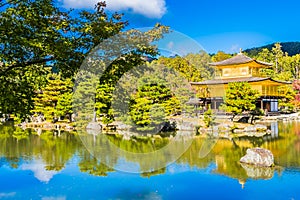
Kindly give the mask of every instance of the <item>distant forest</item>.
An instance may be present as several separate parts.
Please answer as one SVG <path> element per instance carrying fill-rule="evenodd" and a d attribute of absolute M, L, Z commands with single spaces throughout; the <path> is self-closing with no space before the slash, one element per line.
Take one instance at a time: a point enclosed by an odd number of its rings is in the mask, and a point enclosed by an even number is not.
<path fill-rule="evenodd" d="M 289 56 L 294 56 L 292 55 L 300 54 L 300 42 L 283 42 L 279 44 L 282 46 L 281 48 L 283 52 L 287 52 Z M 264 45 L 266 46 L 256 47 L 244 50 L 243 52 L 246 52 L 250 57 L 254 57 L 259 54 L 258 53 L 262 51 L 262 49 L 266 48 L 271 51 L 275 44 L 276 43 L 271 43 L 273 44 Z"/>

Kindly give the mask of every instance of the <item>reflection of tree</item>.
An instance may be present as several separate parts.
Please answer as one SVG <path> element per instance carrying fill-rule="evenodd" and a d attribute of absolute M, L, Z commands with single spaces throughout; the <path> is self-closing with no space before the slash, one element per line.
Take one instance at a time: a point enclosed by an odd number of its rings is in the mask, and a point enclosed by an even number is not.
<path fill-rule="evenodd" d="M 169 143 L 169 139 L 167 138 L 159 138 L 155 139 L 147 137 L 141 137 L 143 136 L 137 137 L 133 137 L 133 140 L 124 140 L 123 141 L 122 136 L 116 135 L 108 135 L 107 138 L 114 144 L 120 148 L 127 151 L 135 153 L 147 153 L 155 151 L 160 149 L 167 145 Z"/>
<path fill-rule="evenodd" d="M 177 162 L 181 164 L 189 164 L 191 168 L 192 167 L 204 168 L 208 167 L 208 165 L 214 161 L 214 159 L 210 152 L 207 156 L 203 158 L 199 158 L 199 151 L 203 143 L 204 139 L 200 138 L 196 138 L 193 142 L 189 149 L 185 152 Z"/>
<path fill-rule="evenodd" d="M 253 147 L 259 147 L 263 145 L 266 141 L 262 138 L 256 137 L 250 137 L 247 136 L 239 138 L 242 140 L 246 140 L 250 142 L 251 143 Z"/>
<path fill-rule="evenodd" d="M 84 135 L 80 137 L 86 147 L 88 147 L 89 151 L 100 161 L 104 163 L 110 167 L 115 168 L 122 170 L 134 172 L 150 172 L 164 167 L 172 162 L 178 158 L 184 150 L 183 150 L 191 140 L 187 138 L 173 138 L 172 143 L 168 144 L 169 140 L 165 138 L 158 138 L 136 137 L 130 140 L 125 140 L 118 136 L 108 136 L 103 134 L 99 134 L 95 137 L 92 135 Z M 118 162 L 126 163 L 126 168 L 119 168 Z"/>
<path fill-rule="evenodd" d="M 52 131 L 44 131 L 46 132 L 42 133 L 41 138 L 43 139 L 42 144 L 39 149 L 40 155 L 41 153 L 42 158 L 46 163 L 47 164 L 46 169 L 49 170 L 54 170 L 58 171 L 65 167 L 66 162 L 71 159 L 76 151 L 79 145 L 77 140 L 73 134 L 65 132 L 59 137 L 55 136 Z"/>
<path fill-rule="evenodd" d="M 81 146 L 77 139 L 75 135 L 71 134 L 72 133 L 63 132 L 60 137 L 54 136 L 52 131 L 45 131 L 41 133 L 41 136 L 32 133 L 31 129 L 23 130 L 18 127 L 8 126 L 0 126 L 0 157 L 5 157 L 7 161 L 12 168 L 16 168 L 19 166 L 20 158 L 23 160 L 32 159 L 33 157 L 37 158 L 41 158 L 46 164 L 46 170 L 54 170 L 58 171 L 62 169 L 65 165 L 73 156 L 77 149 Z"/>
<path fill-rule="evenodd" d="M 6 157 L 6 160 L 10 167 L 14 169 L 17 169 L 19 166 L 20 159 L 17 157 Z"/>
<path fill-rule="evenodd" d="M 240 159 L 244 154 L 246 150 L 245 148 L 234 148 L 234 146 L 227 148 L 223 148 L 219 155 L 218 153 L 215 158 L 217 167 L 214 172 L 219 174 L 223 174 L 240 180 L 245 180 L 247 179 L 247 175 L 245 171 L 241 166 L 239 162 Z M 226 142 L 228 141 L 222 141 L 222 143 Z"/>
<path fill-rule="evenodd" d="M 0 126 L 0 139 L 5 138 L 9 138 L 11 133 L 13 133 L 15 127 L 13 126 Z"/>
<path fill-rule="evenodd" d="M 7 162 L 11 168 L 18 168 L 20 160 L 19 152 L 20 153 L 23 149 L 19 146 L 23 146 L 26 142 L 26 140 L 30 134 L 29 131 L 24 131 L 20 128 L 19 127 L 15 127 L 12 125 L 2 126 L 0 126 L 0 156 L 4 155 L 4 158 L 5 156 Z M 19 145 L 14 145 L 17 144 Z"/>
<path fill-rule="evenodd" d="M 21 128 L 17 127 L 14 131 L 12 135 L 13 137 L 17 139 L 17 141 L 23 140 L 24 139 L 28 139 L 29 133 L 29 131 L 23 131 Z"/>
<path fill-rule="evenodd" d="M 148 177 L 148 178 L 152 176 L 163 174 L 166 172 L 166 168 L 162 168 L 151 172 L 147 172 L 141 173 L 141 176 L 144 177 Z"/>
<path fill-rule="evenodd" d="M 81 160 L 78 165 L 80 169 L 81 172 L 86 172 L 92 175 L 99 176 L 107 176 L 108 171 L 109 172 L 113 172 L 114 170 L 108 167 L 104 164 L 100 162 L 87 151 L 85 150 L 84 149 L 81 153 Z"/>
<path fill-rule="evenodd" d="M 297 169 L 300 165 L 300 150 L 297 146 L 300 140 L 300 136 L 296 134 L 298 129 L 299 131 L 300 125 L 298 122 L 292 122 L 282 123 L 283 122 L 279 123 L 279 132 L 280 136 L 278 140 L 266 142 L 262 147 L 269 149 L 274 155 L 274 160 L 276 165 L 279 165 L 283 167 L 297 167 Z"/>
<path fill-rule="evenodd" d="M 30 129 L 23 131 L 17 127 L 6 127 L 0 126 L 0 157 L 6 158 L 0 165 L 4 162 L 13 168 L 18 168 L 22 160 L 28 161 L 34 158 L 40 158 L 46 165 L 46 170 L 61 170 L 77 151 L 80 158 L 79 167 L 81 171 L 98 176 L 105 176 L 113 170 L 109 167 L 115 167 L 121 159 L 138 165 L 143 177 L 149 177 L 158 174 L 166 173 L 164 168 L 158 164 L 163 163 L 167 163 L 169 157 L 179 152 L 181 146 L 185 141 L 184 139 L 176 142 L 173 146 L 169 147 L 165 153 L 159 153 L 155 154 L 155 159 L 152 157 L 147 157 L 142 160 L 138 159 L 134 154 L 124 154 L 114 151 L 111 144 L 125 151 L 133 153 L 148 152 L 154 152 L 168 145 L 168 139 L 164 138 L 151 138 L 141 137 L 130 140 L 125 140 L 120 136 L 108 136 L 101 134 L 95 136 L 87 134 L 81 137 L 82 141 L 93 148 L 91 152 L 97 157 L 93 157 L 83 148 L 76 135 L 70 133 L 64 132 L 59 137 L 54 135 L 52 131 L 43 131 L 40 136 L 33 134 Z M 176 162 L 179 164 L 188 165 L 192 168 L 207 168 L 210 164 L 214 163 L 216 167 L 213 172 L 238 179 L 244 183 L 248 177 L 246 171 L 240 166 L 239 159 L 246 153 L 246 149 L 257 145 L 270 150 L 274 153 L 275 164 L 284 167 L 289 167 L 298 168 L 300 165 L 300 146 L 300 137 L 296 131 L 300 127 L 300 123 L 293 123 L 279 124 L 279 130 L 280 136 L 275 140 L 260 142 L 252 142 L 255 140 L 262 141 L 254 137 L 250 140 L 249 138 L 236 138 L 233 145 L 232 141 L 220 139 L 206 157 L 202 158 L 199 157 L 199 152 L 206 138 L 195 138 L 190 147 Z M 25 139 L 18 140 L 14 135 L 16 128 L 18 135 L 28 136 Z"/>

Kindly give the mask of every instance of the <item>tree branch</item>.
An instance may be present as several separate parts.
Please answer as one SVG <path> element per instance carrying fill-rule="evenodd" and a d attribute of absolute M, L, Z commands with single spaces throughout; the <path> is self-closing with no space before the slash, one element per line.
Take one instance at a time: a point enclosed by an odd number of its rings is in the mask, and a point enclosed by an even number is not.
<path fill-rule="evenodd" d="M 54 60 L 54 56 L 50 56 L 52 57 L 46 58 L 35 60 L 33 60 L 21 63 L 17 63 L 9 66 L 5 69 L 2 71 L 0 71 L 0 76 L 4 75 L 9 71 L 15 68 L 21 67 L 25 67 L 30 65 L 39 64 Z"/>

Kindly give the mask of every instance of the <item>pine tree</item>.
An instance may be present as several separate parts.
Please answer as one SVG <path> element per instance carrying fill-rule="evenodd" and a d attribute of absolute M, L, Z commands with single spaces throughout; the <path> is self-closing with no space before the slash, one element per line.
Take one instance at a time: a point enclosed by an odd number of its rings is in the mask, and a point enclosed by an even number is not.
<path fill-rule="evenodd" d="M 258 91 L 252 89 L 249 83 L 245 82 L 234 82 L 228 84 L 228 88 L 226 90 L 225 104 L 222 105 L 222 108 L 226 110 L 226 112 L 229 112 L 233 114 L 233 118 L 238 114 L 240 114 L 245 111 L 254 111 L 256 107 L 255 101 L 258 99 L 260 95 Z"/>
<path fill-rule="evenodd" d="M 49 74 L 47 78 L 47 82 L 46 86 L 39 91 L 37 96 L 34 100 L 35 102 L 35 106 L 32 112 L 36 114 L 43 114 L 45 119 L 48 121 L 52 121 L 54 118 L 58 118 L 59 116 L 63 116 L 66 112 L 70 112 L 71 102 L 71 98 L 69 97 L 71 94 L 73 85 L 71 80 L 67 79 L 63 80 L 59 74 L 52 73 L 50 74 Z M 67 107 L 66 108 L 62 108 L 62 104 Z M 60 104 L 57 109 L 58 102 L 60 102 Z"/>
<path fill-rule="evenodd" d="M 173 115 L 181 111 L 181 108 L 179 100 L 172 93 L 170 89 L 166 87 L 162 80 L 157 80 L 154 78 L 149 77 L 145 77 L 139 81 L 143 82 L 138 89 L 136 93 L 132 95 L 130 105 L 130 116 L 133 122 L 138 126 L 137 130 L 154 130 L 158 125 L 162 125 L 169 120 L 166 119 L 168 116 Z"/>

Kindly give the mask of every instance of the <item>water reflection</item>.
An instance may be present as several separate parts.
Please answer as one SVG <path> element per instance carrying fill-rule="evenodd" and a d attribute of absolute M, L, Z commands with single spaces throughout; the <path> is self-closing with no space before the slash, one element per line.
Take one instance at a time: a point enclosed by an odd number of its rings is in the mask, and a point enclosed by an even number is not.
<path fill-rule="evenodd" d="M 39 181 L 47 183 L 52 179 L 54 175 L 58 173 L 58 171 L 51 170 L 47 170 L 47 167 L 43 161 L 39 159 L 35 159 L 30 163 L 25 163 L 20 166 L 20 169 L 23 170 L 29 170 L 33 172 L 34 173 L 34 177 L 38 179 Z"/>
<path fill-rule="evenodd" d="M 7 126 L 0 126 L 0 169 L 5 166 L 14 169 L 32 171 L 35 178 L 42 182 L 48 183 L 54 176 L 62 171 L 70 160 L 75 157 L 78 168 L 81 172 L 90 174 L 96 176 L 105 176 L 114 171 L 111 166 L 116 166 L 122 164 L 123 159 L 132 163 L 132 167 L 137 167 L 149 172 L 141 173 L 141 177 L 149 177 L 166 173 L 166 168 L 161 168 L 155 171 L 148 170 L 153 168 L 153 160 L 141 162 L 133 157 L 127 157 L 121 154 L 117 154 L 109 149 L 106 149 L 105 154 L 101 153 L 101 158 L 97 159 L 90 154 L 85 148 L 76 133 L 71 133 L 62 131 L 58 134 L 51 131 L 45 131 L 23 130 L 19 127 Z M 300 122 L 292 122 L 288 123 L 274 123 L 268 124 L 272 131 L 271 135 L 263 138 L 249 137 L 234 138 L 233 140 L 228 140 L 224 139 L 211 142 L 215 143 L 211 151 L 205 156 L 198 155 L 204 143 L 205 139 L 200 137 L 194 139 L 190 147 L 176 162 L 178 166 L 188 166 L 189 168 L 206 169 L 214 165 L 211 173 L 220 174 L 236 179 L 243 185 L 249 179 L 271 179 L 276 171 L 279 175 L 284 168 L 292 168 L 297 171 L 300 167 Z M 123 140 L 119 135 L 112 135 L 107 137 L 110 142 L 124 150 L 132 152 L 152 152 L 168 144 L 168 140 L 163 138 L 146 138 L 130 140 Z M 276 166 L 283 167 L 263 169 L 240 164 L 239 160 L 245 153 L 248 147 L 249 148 L 258 146 L 269 149 L 273 152 Z M 93 144 L 100 146 L 105 146 L 108 141 L 104 139 L 103 135 L 92 134 L 86 134 L 84 137 L 86 143 Z M 155 162 L 164 162 L 167 158 L 168 154 L 157 154 L 155 158 Z M 169 155 L 179 150 L 178 148 L 173 147 L 168 150 Z M 100 162 L 103 159 L 110 164 L 108 166 Z M 177 141 L 177 147 L 186 141 Z"/>

